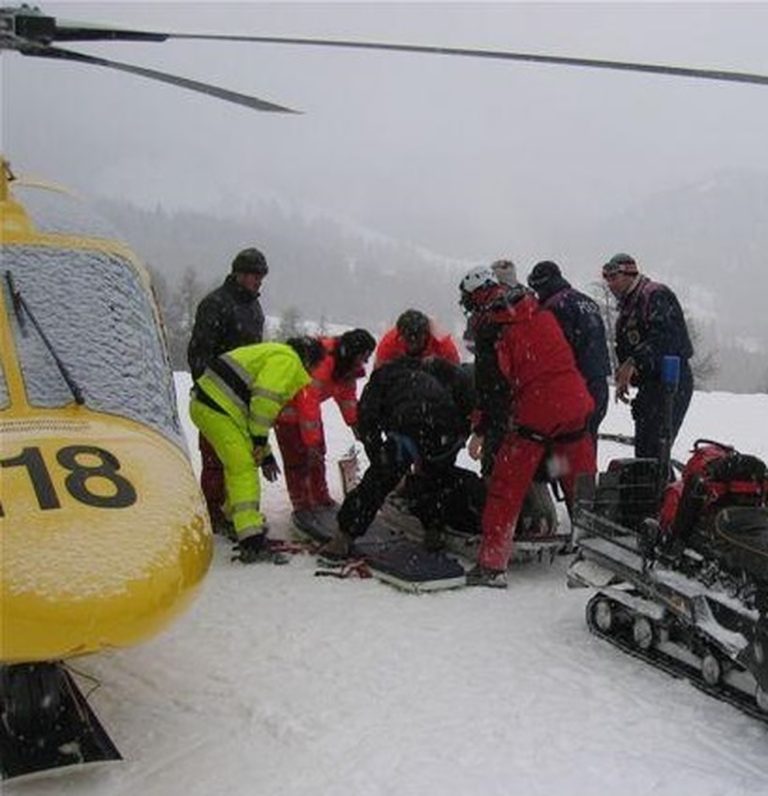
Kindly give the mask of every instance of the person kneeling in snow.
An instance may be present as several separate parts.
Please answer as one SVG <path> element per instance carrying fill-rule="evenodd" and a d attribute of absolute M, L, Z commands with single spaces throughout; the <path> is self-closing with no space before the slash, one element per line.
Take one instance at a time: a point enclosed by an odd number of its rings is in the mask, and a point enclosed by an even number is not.
<path fill-rule="evenodd" d="M 326 448 L 322 418 L 321 404 L 330 398 L 335 399 L 345 423 L 355 431 L 357 422 L 356 381 L 365 375 L 365 364 L 377 345 L 374 337 L 364 329 L 354 329 L 336 337 L 320 338 L 324 356 L 311 371 L 312 382 L 297 393 L 281 412 L 277 419 L 275 430 L 282 458 L 287 488 L 294 511 L 316 511 L 336 506 L 329 493 L 326 480 L 325 459 Z"/>
<path fill-rule="evenodd" d="M 238 559 L 244 563 L 275 559 L 266 540 L 266 524 L 260 509 L 260 495 L 259 466 L 267 480 L 274 481 L 280 473 L 268 442 L 268 433 L 282 407 L 301 389 L 310 382 L 309 372 L 323 356 L 322 345 L 311 337 L 290 338 L 286 343 L 263 343 L 244 346 L 225 353 L 213 360 L 193 385 L 189 417 L 212 446 L 223 465 L 226 496 L 236 535 Z"/>
<path fill-rule="evenodd" d="M 480 267 L 469 272 L 460 283 L 461 305 L 469 316 L 475 341 L 478 366 L 478 399 L 481 417 L 489 405 L 498 414 L 498 395 L 505 396 L 506 414 L 500 445 L 494 456 L 482 521 L 483 535 L 476 565 L 467 575 L 467 584 L 506 587 L 506 570 L 511 556 L 514 531 L 523 502 L 542 459 L 558 460 L 562 467 L 557 474 L 570 508 L 577 476 L 583 473 L 593 475 L 596 470 L 595 451 L 587 431 L 587 421 L 595 405 L 579 372 L 571 349 L 556 319 L 550 312 L 541 310 L 535 297 L 523 288 L 503 286 L 490 268 Z M 482 457 L 483 439 L 473 435 L 467 448 L 474 458 Z"/>
<path fill-rule="evenodd" d="M 375 355 L 374 369 L 403 356 L 407 356 L 419 360 L 424 360 L 431 357 L 437 357 L 459 365 L 460 358 L 457 348 L 450 334 L 441 334 L 436 331 L 435 324 L 421 311 L 414 309 L 408 309 L 399 316 L 394 327 L 385 333 L 378 344 Z"/>
<path fill-rule="evenodd" d="M 338 532 L 321 552 L 328 557 L 344 558 L 349 554 L 352 540 L 365 534 L 388 495 L 413 468 L 422 475 L 419 518 L 429 537 L 431 532 L 442 527 L 448 494 L 454 485 L 454 461 L 469 432 L 469 418 L 474 402 L 471 381 L 461 367 L 437 358 L 421 361 L 408 357 L 402 357 L 375 369 L 360 398 L 358 417 L 358 436 L 363 443 L 370 463 L 360 482 L 347 496 L 338 512 Z"/>

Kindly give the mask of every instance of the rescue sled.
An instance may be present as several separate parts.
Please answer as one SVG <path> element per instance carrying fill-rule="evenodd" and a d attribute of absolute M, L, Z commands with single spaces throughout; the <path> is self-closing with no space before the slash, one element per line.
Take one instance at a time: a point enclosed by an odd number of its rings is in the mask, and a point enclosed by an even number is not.
<path fill-rule="evenodd" d="M 381 512 L 364 535 L 354 542 L 351 556 L 347 561 L 323 562 L 317 574 L 342 576 L 368 574 L 401 590 L 417 593 L 457 588 L 465 585 L 465 570 L 454 558 L 440 552 L 427 551 L 423 545 L 407 537 L 397 525 L 390 523 Z M 301 535 L 321 544 L 330 541 L 337 529 L 336 508 L 330 507 L 309 511 L 297 511 L 292 514 L 293 525 Z M 345 493 L 359 481 L 359 461 L 354 447 L 339 462 L 340 475 Z"/>

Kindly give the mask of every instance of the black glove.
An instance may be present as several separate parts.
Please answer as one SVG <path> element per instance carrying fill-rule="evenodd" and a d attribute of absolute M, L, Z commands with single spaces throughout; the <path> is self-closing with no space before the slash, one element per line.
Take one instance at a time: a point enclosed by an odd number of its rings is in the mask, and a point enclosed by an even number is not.
<path fill-rule="evenodd" d="M 280 469 L 276 460 L 273 454 L 269 453 L 261 462 L 261 467 L 262 473 L 267 481 L 271 482 L 275 482 L 278 478 L 280 474 Z"/>

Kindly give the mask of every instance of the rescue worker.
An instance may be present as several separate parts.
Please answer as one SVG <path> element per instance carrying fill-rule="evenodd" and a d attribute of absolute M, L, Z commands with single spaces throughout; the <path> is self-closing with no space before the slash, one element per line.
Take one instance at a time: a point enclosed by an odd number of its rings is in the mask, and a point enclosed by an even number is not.
<path fill-rule="evenodd" d="M 498 279 L 501 284 L 505 284 L 511 287 L 515 287 L 519 284 L 516 267 L 515 263 L 510 259 L 498 259 L 491 264 L 491 269 Z"/>
<path fill-rule="evenodd" d="M 553 314 L 541 310 L 535 297 L 523 287 L 511 288 L 501 284 L 490 268 L 481 267 L 469 272 L 460 283 L 461 304 L 470 316 L 479 356 L 487 372 L 476 380 L 481 420 L 490 399 L 494 412 L 499 412 L 499 396 L 506 396 L 506 420 L 500 445 L 494 457 L 482 520 L 483 533 L 476 566 L 467 573 L 467 584 L 506 588 L 506 567 L 512 555 L 514 530 L 527 492 L 542 461 L 558 465 L 558 470 L 549 474 L 560 482 L 570 507 L 573 501 L 576 478 L 581 474 L 593 476 L 596 470 L 595 451 L 586 428 L 594 403 L 578 370 L 570 347 Z M 482 457 L 483 439 L 479 434 L 470 440 L 469 451 L 474 458 Z M 494 384 L 504 384 L 507 390 L 493 391 Z"/>
<path fill-rule="evenodd" d="M 490 268 L 501 284 L 513 288 L 518 288 L 520 285 L 517 275 L 517 271 L 515 263 L 510 259 L 498 259 L 491 263 Z M 472 330 L 467 322 L 462 338 L 465 347 L 470 354 L 475 354 L 475 343 Z"/>
<path fill-rule="evenodd" d="M 599 427 L 607 411 L 609 391 L 607 378 L 611 370 L 605 327 L 599 306 L 592 298 L 577 290 L 564 278 L 558 265 L 551 261 L 541 261 L 536 264 L 527 278 L 528 285 L 537 295 L 542 308 L 550 310 L 556 317 L 565 336 L 572 348 L 578 368 L 594 401 L 595 408 L 589 420 L 588 429 L 596 446 Z"/>
<path fill-rule="evenodd" d="M 336 507 L 327 487 L 325 465 L 326 448 L 322 418 L 321 404 L 332 397 L 335 401 L 346 424 L 355 431 L 357 420 L 356 380 L 365 376 L 365 365 L 377 345 L 373 336 L 366 329 L 355 329 L 334 337 L 319 338 L 323 351 L 323 357 L 311 371 L 312 382 L 297 393 L 278 416 L 275 431 L 282 458 L 286 483 L 294 511 L 314 511 Z"/>
<path fill-rule="evenodd" d="M 363 443 L 370 464 L 358 485 L 349 492 L 338 512 L 338 532 L 321 552 L 329 557 L 342 558 L 348 556 L 353 539 L 365 534 L 385 500 L 410 470 L 415 469 L 420 475 L 418 516 L 426 531 L 425 542 L 429 547 L 433 533 L 437 537 L 443 525 L 448 493 L 455 488 L 454 462 L 469 433 L 469 418 L 474 402 L 471 379 L 462 368 L 436 357 L 423 361 L 409 357 L 401 357 L 373 371 L 359 401 L 358 436 Z"/>
<path fill-rule="evenodd" d="M 671 289 L 640 274 L 634 258 L 624 252 L 613 256 L 603 267 L 603 276 L 618 303 L 619 312 L 615 328 L 618 367 L 615 374 L 616 400 L 630 404 L 630 387 L 637 387 L 637 394 L 631 402 L 631 410 L 635 425 L 635 456 L 639 458 L 659 458 L 664 423 L 665 389 L 661 379 L 663 356 L 677 356 L 680 360 L 680 379 L 673 401 L 670 445 L 674 442 L 692 397 L 693 379 L 689 361 L 694 353 L 682 308 Z"/>
<path fill-rule="evenodd" d="M 310 382 L 309 373 L 323 355 L 322 345 L 312 337 L 291 338 L 285 343 L 268 342 L 236 348 L 214 359 L 194 384 L 190 404 L 191 419 L 212 447 L 223 466 L 227 502 L 232 518 L 237 543 L 236 550 L 239 560 L 246 563 L 273 558 L 273 553 L 266 541 L 267 527 L 260 506 L 259 467 L 269 482 L 277 479 L 279 471 L 268 441 L 268 433 L 281 409 L 296 393 Z"/>
<path fill-rule="evenodd" d="M 429 357 L 438 357 L 458 365 L 460 359 L 457 347 L 450 334 L 439 335 L 427 315 L 417 309 L 408 309 L 399 316 L 394 327 L 384 334 L 377 346 L 374 364 L 374 369 L 401 356 L 406 356 L 422 359 Z"/>
<path fill-rule="evenodd" d="M 261 342 L 263 338 L 264 314 L 259 300 L 261 285 L 268 272 L 266 257 L 256 248 L 246 248 L 237 254 L 231 264 L 231 272 L 219 287 L 204 297 L 198 305 L 188 350 L 188 361 L 193 381 L 199 378 L 210 363 L 218 356 L 237 347 Z M 200 483 L 214 531 L 224 535 L 231 535 L 231 523 L 222 512 L 225 499 L 224 477 L 222 465 L 205 436 L 199 434 L 199 445 L 202 463 Z"/>

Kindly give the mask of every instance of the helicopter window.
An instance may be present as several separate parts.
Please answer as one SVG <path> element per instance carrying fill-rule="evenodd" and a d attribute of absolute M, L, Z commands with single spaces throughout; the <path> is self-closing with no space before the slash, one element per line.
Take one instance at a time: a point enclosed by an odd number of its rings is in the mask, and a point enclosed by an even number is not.
<path fill-rule="evenodd" d="M 3 268 L 11 271 L 15 285 L 74 380 L 82 391 L 86 407 L 136 420 L 153 427 L 183 446 L 181 429 L 176 410 L 173 380 L 150 299 L 131 264 L 118 256 L 91 250 L 67 250 L 37 247 L 7 246 L 4 251 Z M 50 408 L 72 404 L 73 396 L 51 354 L 25 314 L 9 312 L 28 400 L 32 406 Z"/>

